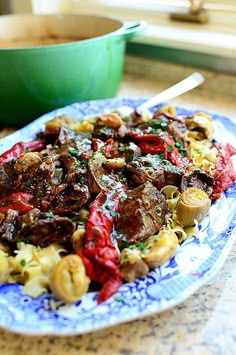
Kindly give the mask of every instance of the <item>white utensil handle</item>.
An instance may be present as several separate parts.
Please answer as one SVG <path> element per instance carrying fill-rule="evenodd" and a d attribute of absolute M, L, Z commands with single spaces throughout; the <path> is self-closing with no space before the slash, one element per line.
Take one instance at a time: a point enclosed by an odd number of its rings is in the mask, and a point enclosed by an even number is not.
<path fill-rule="evenodd" d="M 164 91 L 156 95 L 150 99 L 139 106 L 136 110 L 139 114 L 142 114 L 144 110 L 145 110 L 165 101 L 169 100 L 186 92 L 198 86 L 202 83 L 203 83 L 205 79 L 201 73 L 195 72 L 183 80 Z"/>

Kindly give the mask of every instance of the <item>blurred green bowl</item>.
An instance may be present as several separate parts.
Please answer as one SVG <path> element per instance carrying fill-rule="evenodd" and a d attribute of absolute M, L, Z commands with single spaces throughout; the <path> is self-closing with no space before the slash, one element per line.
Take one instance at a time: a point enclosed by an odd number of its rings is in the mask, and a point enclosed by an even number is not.
<path fill-rule="evenodd" d="M 0 17 L 0 82 L 1 86 L 0 105 L 0 124 L 7 126 L 21 126 L 50 110 L 80 101 L 112 97 L 116 95 L 121 81 L 126 43 L 127 40 L 144 31 L 146 27 L 146 23 L 142 21 L 128 24 L 114 18 L 81 14 L 69 14 L 35 15 L 9 15 Z M 37 45 L 27 44 L 28 47 L 16 45 L 18 40 L 26 41 L 30 39 L 35 40 L 47 37 L 74 37 L 68 43 L 44 45 Z M 9 43 L 14 47 L 8 48 Z"/>

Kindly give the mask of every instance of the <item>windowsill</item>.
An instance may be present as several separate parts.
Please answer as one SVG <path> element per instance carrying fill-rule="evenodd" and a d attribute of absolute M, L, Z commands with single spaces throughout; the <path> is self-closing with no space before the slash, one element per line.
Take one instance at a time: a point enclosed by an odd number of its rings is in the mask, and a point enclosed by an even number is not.
<path fill-rule="evenodd" d="M 180 64 L 197 66 L 230 73 L 236 73 L 236 12 L 232 13 L 222 14 L 218 12 L 213 12 L 209 13 L 209 23 L 203 24 L 170 21 L 169 16 L 166 12 L 162 12 L 154 2 L 150 2 L 149 9 L 146 8 L 145 2 L 136 0 L 131 0 L 126 2 L 114 1 L 112 3 L 107 0 L 100 1 L 86 0 L 81 0 L 76 3 L 75 1 L 67 2 L 67 7 L 58 9 L 58 11 L 90 13 L 118 17 L 124 21 L 137 21 L 141 19 L 148 21 L 148 27 L 144 34 L 138 36 L 128 42 L 128 53 L 162 60 L 175 62 Z M 134 10 L 134 2 L 136 7 Z"/>
<path fill-rule="evenodd" d="M 144 34 L 134 39 L 132 42 L 151 45 L 156 45 L 164 47 L 193 51 L 232 58 L 236 58 L 236 34 L 226 33 L 214 32 L 200 25 L 197 29 L 190 24 L 184 28 L 174 24 L 162 25 L 150 24 Z"/>
<path fill-rule="evenodd" d="M 183 57 L 183 64 L 188 65 L 197 65 L 198 61 L 200 66 L 215 70 L 221 70 L 225 72 L 236 73 L 236 13 L 227 14 L 227 17 L 215 12 L 209 14 L 210 20 L 208 24 L 201 24 L 171 21 L 170 22 L 168 14 L 160 11 L 153 4 L 153 8 L 145 9 L 145 2 L 138 2 L 141 4 L 135 10 L 131 2 L 121 5 L 119 1 L 111 3 L 108 1 L 93 2 L 94 1 L 81 1 L 72 9 L 75 11 L 95 13 L 105 15 L 119 17 L 126 21 L 136 21 L 141 19 L 148 21 L 148 27 L 144 34 L 138 36 L 131 40 L 128 45 L 128 53 L 154 58 L 175 61 L 180 64 Z M 189 58 L 186 61 L 186 53 Z M 196 61 L 194 58 L 196 54 Z"/>

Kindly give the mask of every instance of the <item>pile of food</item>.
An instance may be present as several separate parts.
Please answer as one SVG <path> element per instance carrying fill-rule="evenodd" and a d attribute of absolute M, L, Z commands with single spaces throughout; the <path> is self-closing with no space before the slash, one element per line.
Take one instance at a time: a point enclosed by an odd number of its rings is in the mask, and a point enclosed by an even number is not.
<path fill-rule="evenodd" d="M 36 141 L 16 143 L 11 149 L 0 156 L 0 284 L 18 282 L 24 285 L 21 292 L 36 297 L 50 289 L 57 297 L 69 303 L 81 299 L 86 292 L 98 290 L 98 303 L 103 302 L 114 294 L 124 282 L 131 282 L 146 275 L 152 270 L 174 257 L 178 247 L 207 215 L 212 201 L 221 197 L 222 193 L 234 183 L 236 176 L 231 159 L 236 149 L 229 144 L 216 143 L 213 139 L 213 125 L 211 116 L 200 112 L 184 118 L 178 118 L 174 106 L 165 106 L 153 113 L 147 112 L 141 115 L 134 111 L 128 115 L 118 110 L 78 122 L 72 117 L 65 115 L 57 117 L 46 123 L 44 131 L 37 134 Z"/>

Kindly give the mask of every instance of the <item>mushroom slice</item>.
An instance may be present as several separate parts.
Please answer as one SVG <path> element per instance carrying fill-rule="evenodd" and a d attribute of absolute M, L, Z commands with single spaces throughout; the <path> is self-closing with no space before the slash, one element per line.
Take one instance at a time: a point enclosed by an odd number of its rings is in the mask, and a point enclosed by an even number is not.
<path fill-rule="evenodd" d="M 146 247 L 142 253 L 141 256 L 150 269 L 153 269 L 163 264 L 169 260 L 174 256 L 175 256 L 178 244 L 178 240 L 177 236 L 173 231 L 166 229 L 162 229 L 158 234 L 150 237 L 145 241 Z"/>
<path fill-rule="evenodd" d="M 128 282 L 132 282 L 138 278 L 147 275 L 149 271 L 147 264 L 143 261 L 141 257 L 140 252 L 137 248 L 133 249 L 126 248 L 122 250 L 120 257 L 120 268 L 121 274 L 123 279 Z"/>

